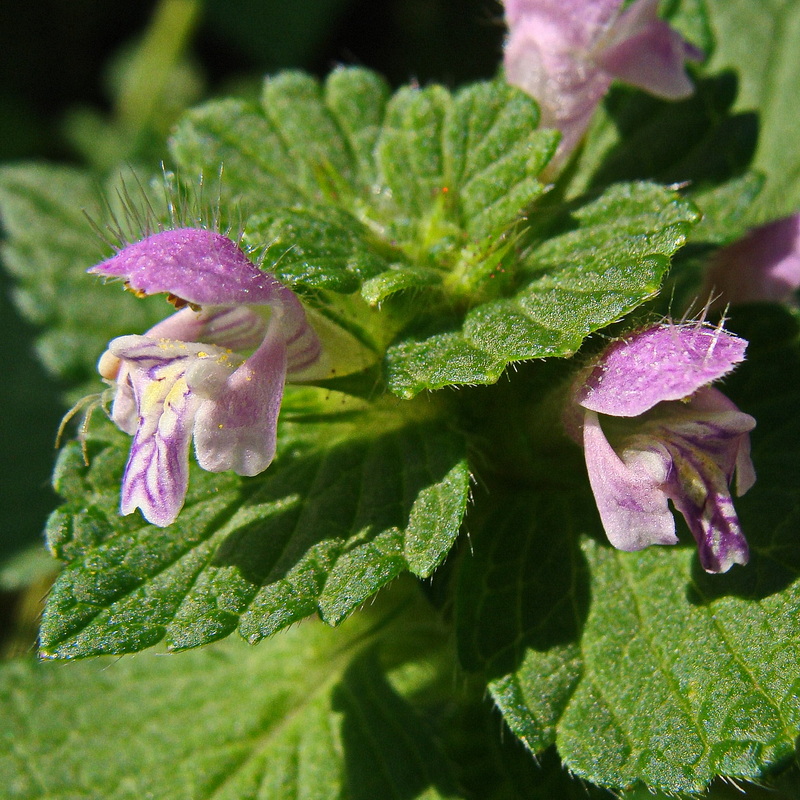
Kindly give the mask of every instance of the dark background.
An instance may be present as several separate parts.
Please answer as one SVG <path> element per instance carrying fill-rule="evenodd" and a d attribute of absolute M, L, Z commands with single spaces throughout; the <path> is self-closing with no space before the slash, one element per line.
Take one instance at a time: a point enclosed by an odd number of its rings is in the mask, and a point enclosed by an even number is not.
<path fill-rule="evenodd" d="M 338 64 L 355 64 L 378 70 L 395 86 L 411 81 L 443 83 L 451 87 L 494 75 L 499 65 L 503 33 L 502 8 L 496 0 L 208 0 L 204 0 L 188 48 L 202 80 L 202 97 L 224 93 L 238 81 L 291 67 L 304 69 L 322 77 Z M 144 33 L 156 10 L 157 2 L 110 2 L 106 0 L 43 0 L 34 4 L 5 2 L 0 5 L 0 162 L 41 159 L 80 164 L 82 159 L 67 133 L 67 120 L 77 108 L 108 115 L 112 110 L 110 64 Z M 12 302 L 13 282 L 0 270 L 0 412 L 0 564 L 13 553 L 40 540 L 44 519 L 58 501 L 48 484 L 53 465 L 55 432 L 65 407 L 62 400 L 65 389 L 46 375 L 33 353 L 36 330 L 18 317 Z"/>

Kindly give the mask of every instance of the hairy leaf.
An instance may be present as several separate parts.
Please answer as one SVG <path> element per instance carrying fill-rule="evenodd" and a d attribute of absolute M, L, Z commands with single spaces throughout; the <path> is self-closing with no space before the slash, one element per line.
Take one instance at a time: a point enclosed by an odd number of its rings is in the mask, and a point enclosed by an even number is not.
<path fill-rule="evenodd" d="M 698 219 L 695 208 L 672 192 L 651 184 L 617 185 L 592 202 L 572 210 L 561 222 L 563 233 L 532 246 L 520 258 L 520 287 L 512 297 L 478 305 L 467 313 L 462 326 L 425 338 L 410 338 L 392 347 L 386 356 L 390 389 L 402 397 L 412 396 L 424 389 L 437 389 L 447 385 L 494 383 L 511 361 L 573 354 L 588 334 L 622 317 L 657 292 L 669 264 L 669 256 L 683 244 L 691 223 Z"/>
<path fill-rule="evenodd" d="M 173 650 L 194 647 L 237 631 L 252 643 L 316 611 L 330 624 L 337 624 L 390 580 L 407 570 L 427 578 L 445 557 L 457 535 L 466 506 L 469 476 L 460 437 L 425 421 L 405 422 L 391 414 L 342 411 L 312 421 L 308 407 L 293 419 L 289 399 L 286 422 L 297 431 L 283 435 L 282 452 L 268 472 L 251 480 L 193 470 L 188 500 L 179 520 L 166 530 L 145 524 L 138 515 L 120 518 L 117 511 L 120 472 L 128 438 L 100 429 L 111 441 L 92 443 L 91 467 L 83 468 L 78 445 L 71 445 L 62 453 L 54 484 L 69 502 L 51 517 L 47 538 L 54 553 L 70 563 L 61 573 L 48 600 L 41 631 L 42 653 L 54 657 L 77 657 L 100 653 L 132 652 L 165 640 Z M 324 402 L 337 407 L 332 397 Z"/>
<path fill-rule="evenodd" d="M 586 494 L 555 489 L 541 494 L 487 497 L 478 524 L 470 524 L 475 555 L 465 553 L 458 598 L 458 631 L 461 660 L 467 668 L 484 671 L 496 701 L 511 729 L 536 753 L 554 742 L 569 769 L 597 784 L 621 789 L 638 781 L 670 792 L 701 790 L 717 775 L 758 781 L 790 760 L 800 726 L 798 636 L 800 548 L 796 539 L 799 477 L 796 459 L 787 461 L 777 442 L 800 441 L 796 415 L 785 413 L 797 400 L 800 372 L 796 325 L 788 314 L 754 312 L 733 319 L 738 330 L 751 339 L 749 373 L 731 380 L 730 394 L 759 421 L 753 436 L 753 457 L 760 480 L 736 505 L 753 552 L 750 564 L 723 575 L 708 575 L 700 568 L 690 534 L 683 528 L 686 546 L 622 553 L 607 545 Z M 775 342 L 775 331 L 783 329 L 784 339 Z"/>

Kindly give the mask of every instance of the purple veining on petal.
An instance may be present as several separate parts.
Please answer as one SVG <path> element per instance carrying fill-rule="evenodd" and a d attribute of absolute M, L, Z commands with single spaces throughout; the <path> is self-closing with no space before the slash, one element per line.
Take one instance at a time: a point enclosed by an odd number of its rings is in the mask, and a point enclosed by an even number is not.
<path fill-rule="evenodd" d="M 612 544 L 620 549 L 635 550 L 653 544 L 674 544 L 676 540 L 668 499 L 683 516 L 697 542 L 702 567 L 709 572 L 724 572 L 736 563 L 745 564 L 750 554 L 728 489 L 735 478 L 737 494 L 744 494 L 756 480 L 750 453 L 749 434 L 757 422 L 710 384 L 744 358 L 746 342 L 722 330 L 699 324 L 683 325 L 663 325 L 637 332 L 610 345 L 591 368 L 584 370 L 572 392 L 571 407 L 563 415 L 567 431 L 574 439 L 581 435 L 590 483 L 605 531 Z"/>
<path fill-rule="evenodd" d="M 800 288 L 800 213 L 755 228 L 742 238 L 718 251 L 713 257 L 707 270 L 704 294 L 713 298 L 713 308 L 752 302 L 768 302 L 787 303 L 793 301 L 795 292 Z"/>
<path fill-rule="evenodd" d="M 122 489 L 121 511 L 128 514 L 138 507 L 150 522 L 163 526 L 172 523 L 183 505 L 188 479 L 188 448 L 193 436 L 199 466 L 212 471 L 233 470 L 242 475 L 254 475 L 267 468 L 275 454 L 278 416 L 287 373 L 305 378 L 304 369 L 320 361 L 322 346 L 295 294 L 253 265 L 230 239 L 200 228 L 161 232 L 122 249 L 115 257 L 92 268 L 90 272 L 125 279 L 132 290 L 146 294 L 167 292 L 200 308 L 183 308 L 140 336 L 132 335 L 113 340 L 97 366 L 102 376 L 116 387 L 112 419 L 134 437 Z"/>
<path fill-rule="evenodd" d="M 188 453 L 191 436 L 191 424 L 195 409 L 200 401 L 188 388 L 179 376 L 171 375 L 167 378 L 159 374 L 159 369 L 152 367 L 142 370 L 133 381 L 133 389 L 139 406 L 148 401 L 160 410 L 157 414 L 142 414 L 132 444 L 122 483 L 120 510 L 125 516 L 139 507 L 145 518 L 152 523 L 163 527 L 174 522 L 183 504 L 188 484 Z"/>
<path fill-rule="evenodd" d="M 684 517 L 697 543 L 701 564 L 706 571 L 713 573 L 725 572 L 735 563 L 746 564 L 749 558 L 749 548 L 742 532 L 728 487 L 729 480 L 722 465 L 717 464 L 712 453 L 707 450 L 699 449 L 690 441 L 681 441 L 680 437 L 672 436 L 668 443 L 676 469 L 675 474 L 667 489 L 667 493 L 677 509 Z"/>
<path fill-rule="evenodd" d="M 254 309 L 246 306 L 225 306 L 221 307 L 206 307 L 199 313 L 202 317 L 202 329 L 193 340 L 207 342 L 236 351 L 247 351 L 257 347 L 264 338 L 267 328 L 267 321 L 264 316 Z"/>
<path fill-rule="evenodd" d="M 693 323 L 689 324 L 666 324 L 639 331 L 615 342 L 604 352 L 575 390 L 575 401 L 585 408 L 613 416 L 638 416 L 662 401 L 677 400 L 687 397 L 703 386 L 726 375 L 743 359 L 748 342 L 721 329 Z"/>
<path fill-rule="evenodd" d="M 230 239 L 218 233 L 203 229 L 186 228 L 159 232 L 122 248 L 115 256 L 89 269 L 89 273 L 124 279 L 132 289 L 147 294 L 170 293 L 196 305 L 267 304 L 278 302 L 291 302 L 292 293 L 270 275 L 253 265 L 238 246 Z"/>
<path fill-rule="evenodd" d="M 204 391 L 212 391 L 221 386 L 241 361 L 227 351 L 210 345 L 143 336 L 131 335 L 114 339 L 109 346 L 109 352 L 123 363 L 126 385 L 136 411 L 136 425 L 129 459 L 122 482 L 121 513 L 127 514 L 139 507 L 147 520 L 161 527 L 172 523 L 181 509 L 188 484 L 188 452 L 196 412 L 204 402 Z"/>

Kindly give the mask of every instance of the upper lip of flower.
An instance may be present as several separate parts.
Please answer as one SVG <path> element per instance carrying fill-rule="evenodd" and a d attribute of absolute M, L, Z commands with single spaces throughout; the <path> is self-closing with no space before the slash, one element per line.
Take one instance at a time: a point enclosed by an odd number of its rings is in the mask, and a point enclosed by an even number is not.
<path fill-rule="evenodd" d="M 723 377 L 744 360 L 747 342 L 729 334 L 721 328 L 695 323 L 681 325 L 665 324 L 645 329 L 612 343 L 599 360 L 580 379 L 575 389 L 574 399 L 581 407 L 614 416 L 638 416 L 661 402 L 686 398 L 702 387 Z"/>
<path fill-rule="evenodd" d="M 86 270 L 92 274 L 122 278 L 133 291 L 147 295 L 163 293 L 171 295 L 198 306 L 215 306 L 233 304 L 262 305 L 283 301 L 290 303 L 294 295 L 271 275 L 255 266 L 232 240 L 221 234 L 201 228 L 180 228 L 161 231 L 122 248 L 115 256 Z"/>

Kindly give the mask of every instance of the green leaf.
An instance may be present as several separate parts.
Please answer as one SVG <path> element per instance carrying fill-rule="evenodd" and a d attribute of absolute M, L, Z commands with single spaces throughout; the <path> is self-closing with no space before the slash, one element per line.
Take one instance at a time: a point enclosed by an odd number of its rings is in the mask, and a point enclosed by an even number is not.
<path fill-rule="evenodd" d="M 734 69 L 740 74 L 740 90 L 736 107 L 746 112 L 758 108 L 759 134 L 753 167 L 767 175 L 765 190 L 751 210 L 751 222 L 758 222 L 795 212 L 800 204 L 800 136 L 793 109 L 796 102 L 796 77 L 800 69 L 800 51 L 797 46 L 800 29 L 800 4 L 795 0 L 770 0 L 754 5 L 746 0 L 707 0 L 717 38 L 717 48 L 710 63 L 710 69 Z"/>
<path fill-rule="evenodd" d="M 733 72 L 698 79 L 693 96 L 677 103 L 659 100 L 629 89 L 618 89 L 610 94 L 593 125 L 591 135 L 579 167 L 579 176 L 590 174 L 589 186 L 600 187 L 619 180 L 647 179 L 668 183 L 690 181 L 693 189 L 721 183 L 742 173 L 752 162 L 759 131 L 757 116 L 751 112 L 736 112 L 732 110 L 738 91 L 738 80 Z"/>
<path fill-rule="evenodd" d="M 427 338 L 410 338 L 392 347 L 387 354 L 388 381 L 392 392 L 408 398 L 425 389 L 435 389 L 454 384 L 493 384 L 511 362 L 553 356 L 567 356 L 577 351 L 586 335 L 618 319 L 655 294 L 669 265 L 669 258 L 684 242 L 690 225 L 698 216 L 695 208 L 672 191 L 650 184 L 619 185 L 611 188 L 595 200 L 573 210 L 560 225 L 568 231 L 533 246 L 523 255 L 519 268 L 521 286 L 512 297 L 479 305 L 468 312 L 460 329 L 436 334 Z"/>
<path fill-rule="evenodd" d="M 652 179 L 666 182 L 691 181 L 693 185 L 723 182 L 748 168 L 766 174 L 767 180 L 763 193 L 750 205 L 747 226 L 796 211 L 800 203 L 800 141 L 793 111 L 800 58 L 796 44 L 800 25 L 800 4 L 795 0 L 771 0 L 755 5 L 745 0 L 704 0 L 699 4 L 692 0 L 666 3 L 669 14 L 675 10 L 680 29 L 712 56 L 697 80 L 694 97 L 677 103 L 660 101 L 629 89 L 615 87 L 594 120 L 571 191 L 580 192 L 588 185 L 602 185 L 611 180 Z M 702 41 L 709 24 L 703 5 L 707 5 L 716 40 L 713 51 Z"/>
<path fill-rule="evenodd" d="M 448 186 L 443 141 L 445 117 L 452 103 L 450 93 L 443 87 L 435 85 L 422 89 L 407 87 L 398 91 L 389 102 L 377 148 L 377 159 L 387 187 L 401 214 L 418 220 L 429 211 L 444 187 Z"/>
<path fill-rule="evenodd" d="M 443 560 L 456 538 L 466 506 L 469 478 L 462 438 L 422 419 L 409 423 L 391 413 L 339 412 L 311 416 L 308 409 L 293 418 L 290 398 L 284 410 L 291 431 L 282 433 L 281 451 L 271 469 L 251 480 L 193 470 L 187 503 L 178 521 L 165 530 L 144 524 L 138 515 L 121 518 L 117 512 L 119 482 L 128 440 L 103 425 L 98 433 L 111 440 L 92 442 L 91 467 L 83 468 L 77 444 L 64 449 L 56 474 L 56 487 L 69 501 L 48 523 L 48 540 L 53 553 L 70 562 L 60 575 L 49 598 L 42 625 L 41 642 L 43 655 L 65 658 L 140 650 L 165 639 L 171 649 L 186 649 L 223 637 L 235 630 L 253 643 L 316 611 L 330 624 L 337 624 L 390 580 L 407 570 L 427 578 Z M 336 409 L 336 397 L 325 400 Z"/>
<path fill-rule="evenodd" d="M 713 52 L 715 45 L 707 4 L 707 0 L 668 0 L 664 4 L 659 6 L 659 15 L 669 21 L 670 25 L 681 33 L 683 37 L 702 50 L 706 57 Z"/>
<path fill-rule="evenodd" d="M 265 242 L 264 260 L 277 277 L 284 282 L 344 293 L 356 292 L 365 281 L 389 269 L 389 264 L 370 244 L 370 235 L 366 227 L 345 212 L 337 212 L 328 208 L 309 208 L 296 207 L 255 214 L 249 219 L 245 231 L 245 240 L 256 247 Z"/>
<path fill-rule="evenodd" d="M 606 544 L 588 490 L 577 493 L 558 486 L 532 494 L 480 496 L 470 527 L 473 552 L 464 554 L 457 598 L 457 631 L 462 664 L 487 676 L 491 692 L 511 729 L 536 753 L 555 742 L 568 769 L 601 786 L 623 788 L 637 782 L 669 792 L 702 790 L 717 775 L 760 781 L 792 758 L 800 724 L 798 638 L 800 634 L 800 550 L 796 535 L 800 503 L 798 461 L 779 444 L 800 441 L 800 422 L 789 410 L 799 402 L 800 360 L 797 325 L 786 311 L 765 309 L 738 312 L 732 324 L 751 341 L 747 366 L 729 382 L 725 392 L 759 421 L 751 442 L 759 482 L 735 504 L 752 549 L 751 563 L 723 575 L 708 575 L 700 568 L 690 534 L 681 524 L 683 546 L 624 554 Z"/>
<path fill-rule="evenodd" d="M 396 264 L 391 265 L 389 269 L 364 282 L 360 293 L 370 305 L 378 305 L 389 296 L 402 290 L 414 288 L 419 289 L 440 284 L 443 277 L 441 273 L 433 269 Z"/>
<path fill-rule="evenodd" d="M 427 608 L 407 592 L 393 598 L 335 632 L 311 621 L 253 649 L 233 640 L 178 657 L 149 655 L 60 666 L 22 661 L 0 666 L 0 714 L 4 721 L 0 738 L 0 781 L 9 800 L 39 797 L 168 798 L 179 800 L 211 796 L 231 799 L 305 797 L 356 800 L 423 798 L 430 800 L 456 797 L 448 764 L 433 733 L 431 710 L 415 698 L 431 682 L 431 671 L 419 669 L 388 675 L 378 656 L 396 658 L 399 644 L 421 639 L 435 651 L 437 629 L 429 620 Z M 405 656 L 420 652 L 419 640 Z"/>
<path fill-rule="evenodd" d="M 40 164 L 5 166 L 0 171 L 0 213 L 7 236 L 3 249 L 3 261 L 18 283 L 14 298 L 21 311 L 30 321 L 49 328 L 38 339 L 37 350 L 46 367 L 58 377 L 84 381 L 95 373 L 96 360 L 111 337 L 133 331 L 143 331 L 164 316 L 164 304 L 131 302 L 131 296 L 104 286 L 96 279 L 86 275 L 86 269 L 106 257 L 108 248 L 92 230 L 85 213 L 102 225 L 106 217 L 95 181 L 87 174 L 71 168 Z"/>
<path fill-rule="evenodd" d="M 539 111 L 524 94 L 495 83 L 481 83 L 464 89 L 456 95 L 446 130 L 446 157 L 449 163 L 450 183 L 460 188 L 457 198 L 465 229 L 471 238 L 479 240 L 500 234 L 516 221 L 520 215 L 545 189 L 536 178 L 551 158 L 557 144 L 557 135 L 552 131 L 539 131 L 533 140 L 530 133 L 538 127 Z"/>
<path fill-rule="evenodd" d="M 352 154 L 358 177 L 358 184 L 363 187 L 371 187 L 377 180 L 377 165 L 373 155 L 381 127 L 390 92 L 383 78 L 375 73 L 362 69 L 336 69 L 327 79 L 325 85 L 325 102 L 337 121 Z"/>
<path fill-rule="evenodd" d="M 758 116 L 750 110 L 737 112 L 732 109 L 738 92 L 737 76 L 730 71 L 718 75 L 697 79 L 693 96 L 678 103 L 659 100 L 629 88 L 617 87 L 610 93 L 596 115 L 574 175 L 570 179 L 569 190 L 573 195 L 590 188 L 601 188 L 612 182 L 626 180 L 653 180 L 667 184 L 685 184 L 690 195 L 703 208 L 699 198 L 730 183 L 729 194 L 751 166 L 759 133 Z M 749 224 L 738 214 L 729 222 L 731 239 L 742 234 Z"/>
<path fill-rule="evenodd" d="M 533 100 L 500 81 L 474 85 L 454 94 L 439 86 L 400 89 L 390 100 L 383 80 L 362 69 L 339 69 L 323 85 L 301 73 L 287 73 L 266 81 L 261 110 L 228 100 L 211 103 L 185 116 L 172 142 L 172 152 L 183 175 L 214 174 L 224 165 L 221 192 L 224 204 L 236 205 L 251 247 L 266 252 L 266 263 L 292 285 L 350 293 L 382 274 L 384 278 L 363 288 L 364 297 L 374 305 L 397 291 L 436 285 L 433 274 L 446 272 L 465 261 L 475 274 L 488 273 L 496 262 L 498 244 L 545 188 L 536 178 L 555 150 L 556 134 L 536 129 L 539 113 Z"/>

